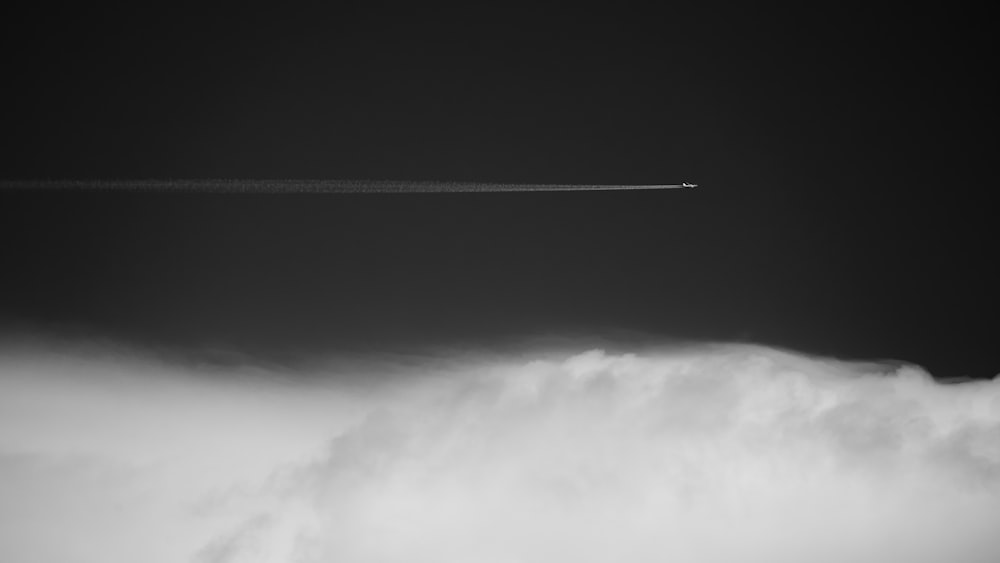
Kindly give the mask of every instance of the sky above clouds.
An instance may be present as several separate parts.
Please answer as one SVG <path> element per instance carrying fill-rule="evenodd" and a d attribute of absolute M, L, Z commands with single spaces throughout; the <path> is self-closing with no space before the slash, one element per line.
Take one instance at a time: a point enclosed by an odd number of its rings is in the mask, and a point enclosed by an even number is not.
<path fill-rule="evenodd" d="M 753 7 L 674 6 L 653 12 L 605 6 L 564 11 L 509 5 L 489 10 L 381 9 L 367 3 L 326 9 L 143 14 L 141 9 L 110 14 L 93 7 L 6 14 L 2 50 L 11 100 L 0 118 L 4 159 L 0 180 L 195 178 L 451 180 L 558 183 L 698 183 L 700 189 L 628 194 L 522 194 L 348 197 L 115 197 L 109 194 L 49 197 L 0 193 L 0 234 L 6 242 L 4 276 L 0 277 L 0 331 L 67 331 L 151 345 L 209 348 L 279 360 L 341 348 L 396 348 L 574 332 L 641 331 L 668 338 L 751 341 L 851 358 L 893 358 L 919 364 L 938 377 L 990 378 L 1000 372 L 992 321 L 1000 312 L 990 258 L 998 254 L 991 190 L 997 170 L 983 140 L 994 131 L 985 18 L 970 10 L 764 10 Z"/>
<path fill-rule="evenodd" d="M 182 366 L 120 347 L 8 347 L 3 356 L 0 401 L 0 557 L 16 561 L 285 562 L 407 562 L 696 561 L 725 563 L 739 561 L 990 561 L 1000 549 L 990 525 L 1000 517 L 1000 392 L 995 382 L 941 384 L 915 366 L 852 363 L 757 346 L 705 345 L 619 354 L 596 349 L 398 362 L 387 358 L 331 362 L 306 378 L 259 367 Z"/>

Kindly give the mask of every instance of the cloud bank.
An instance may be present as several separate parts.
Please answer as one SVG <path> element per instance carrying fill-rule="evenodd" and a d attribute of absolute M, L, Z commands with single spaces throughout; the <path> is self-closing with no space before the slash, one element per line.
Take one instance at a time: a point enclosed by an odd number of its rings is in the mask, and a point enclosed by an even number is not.
<path fill-rule="evenodd" d="M 345 363 L 296 375 L 257 367 L 185 367 L 122 353 L 89 354 L 7 350 L 0 358 L 0 560 L 26 562 L 331 562 L 364 563 L 833 562 L 986 563 L 1000 556 L 1000 381 L 941 384 L 917 367 L 843 362 L 757 346 L 732 345 L 612 354 L 600 350 L 402 363 Z"/>

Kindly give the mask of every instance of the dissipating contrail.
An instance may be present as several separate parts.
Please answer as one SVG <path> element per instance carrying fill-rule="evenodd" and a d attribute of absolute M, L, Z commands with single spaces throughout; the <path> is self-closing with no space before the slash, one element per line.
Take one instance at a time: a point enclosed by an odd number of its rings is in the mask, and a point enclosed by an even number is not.
<path fill-rule="evenodd" d="M 87 191 L 135 191 L 174 192 L 243 193 L 430 193 L 604 191 L 659 190 L 693 188 L 698 185 L 693 183 L 661 184 L 559 184 L 462 181 L 353 180 L 281 180 L 201 179 L 148 179 L 144 180 L 41 180 L 1 181 L 0 188 L 37 191 L 56 190 Z"/>

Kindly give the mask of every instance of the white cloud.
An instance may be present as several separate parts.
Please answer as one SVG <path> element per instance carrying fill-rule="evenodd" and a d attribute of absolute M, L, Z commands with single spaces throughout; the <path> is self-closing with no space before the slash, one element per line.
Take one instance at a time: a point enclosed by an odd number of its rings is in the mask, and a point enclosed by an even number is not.
<path fill-rule="evenodd" d="M 133 358 L 9 354 L 0 365 L 0 559 L 15 561 L 119 561 L 425 563 L 686 562 L 904 561 L 918 563 L 994 561 L 1000 550 L 1000 381 L 941 385 L 917 368 L 846 363 L 752 346 L 718 346 L 617 356 L 599 351 L 388 366 L 346 364 L 291 379 L 249 368 L 211 374 Z"/>

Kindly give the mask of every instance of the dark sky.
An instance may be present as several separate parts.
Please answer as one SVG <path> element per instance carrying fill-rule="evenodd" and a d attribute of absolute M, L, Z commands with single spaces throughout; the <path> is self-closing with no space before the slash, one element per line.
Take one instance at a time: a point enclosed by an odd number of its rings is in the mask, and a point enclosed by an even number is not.
<path fill-rule="evenodd" d="M 132 13 L 89 11 L 3 14 L 3 179 L 264 178 L 353 178 L 578 183 L 699 183 L 698 190 L 621 193 L 358 195 L 206 195 L 0 192 L 0 313 L 7 330 L 69 331 L 166 346 L 224 349 L 266 358 L 360 348 L 387 350 L 410 346 L 484 344 L 534 335 L 637 332 L 674 338 L 743 339 L 848 357 L 895 358 L 919 363 L 940 376 L 988 377 L 1000 372 L 995 326 L 1000 305 L 992 272 L 998 253 L 993 167 L 987 167 L 987 140 L 996 128 L 985 14 L 819 10 L 783 11 L 663 8 L 661 12 L 545 12 L 536 7 L 401 12 L 371 3 L 316 12 Z"/>

